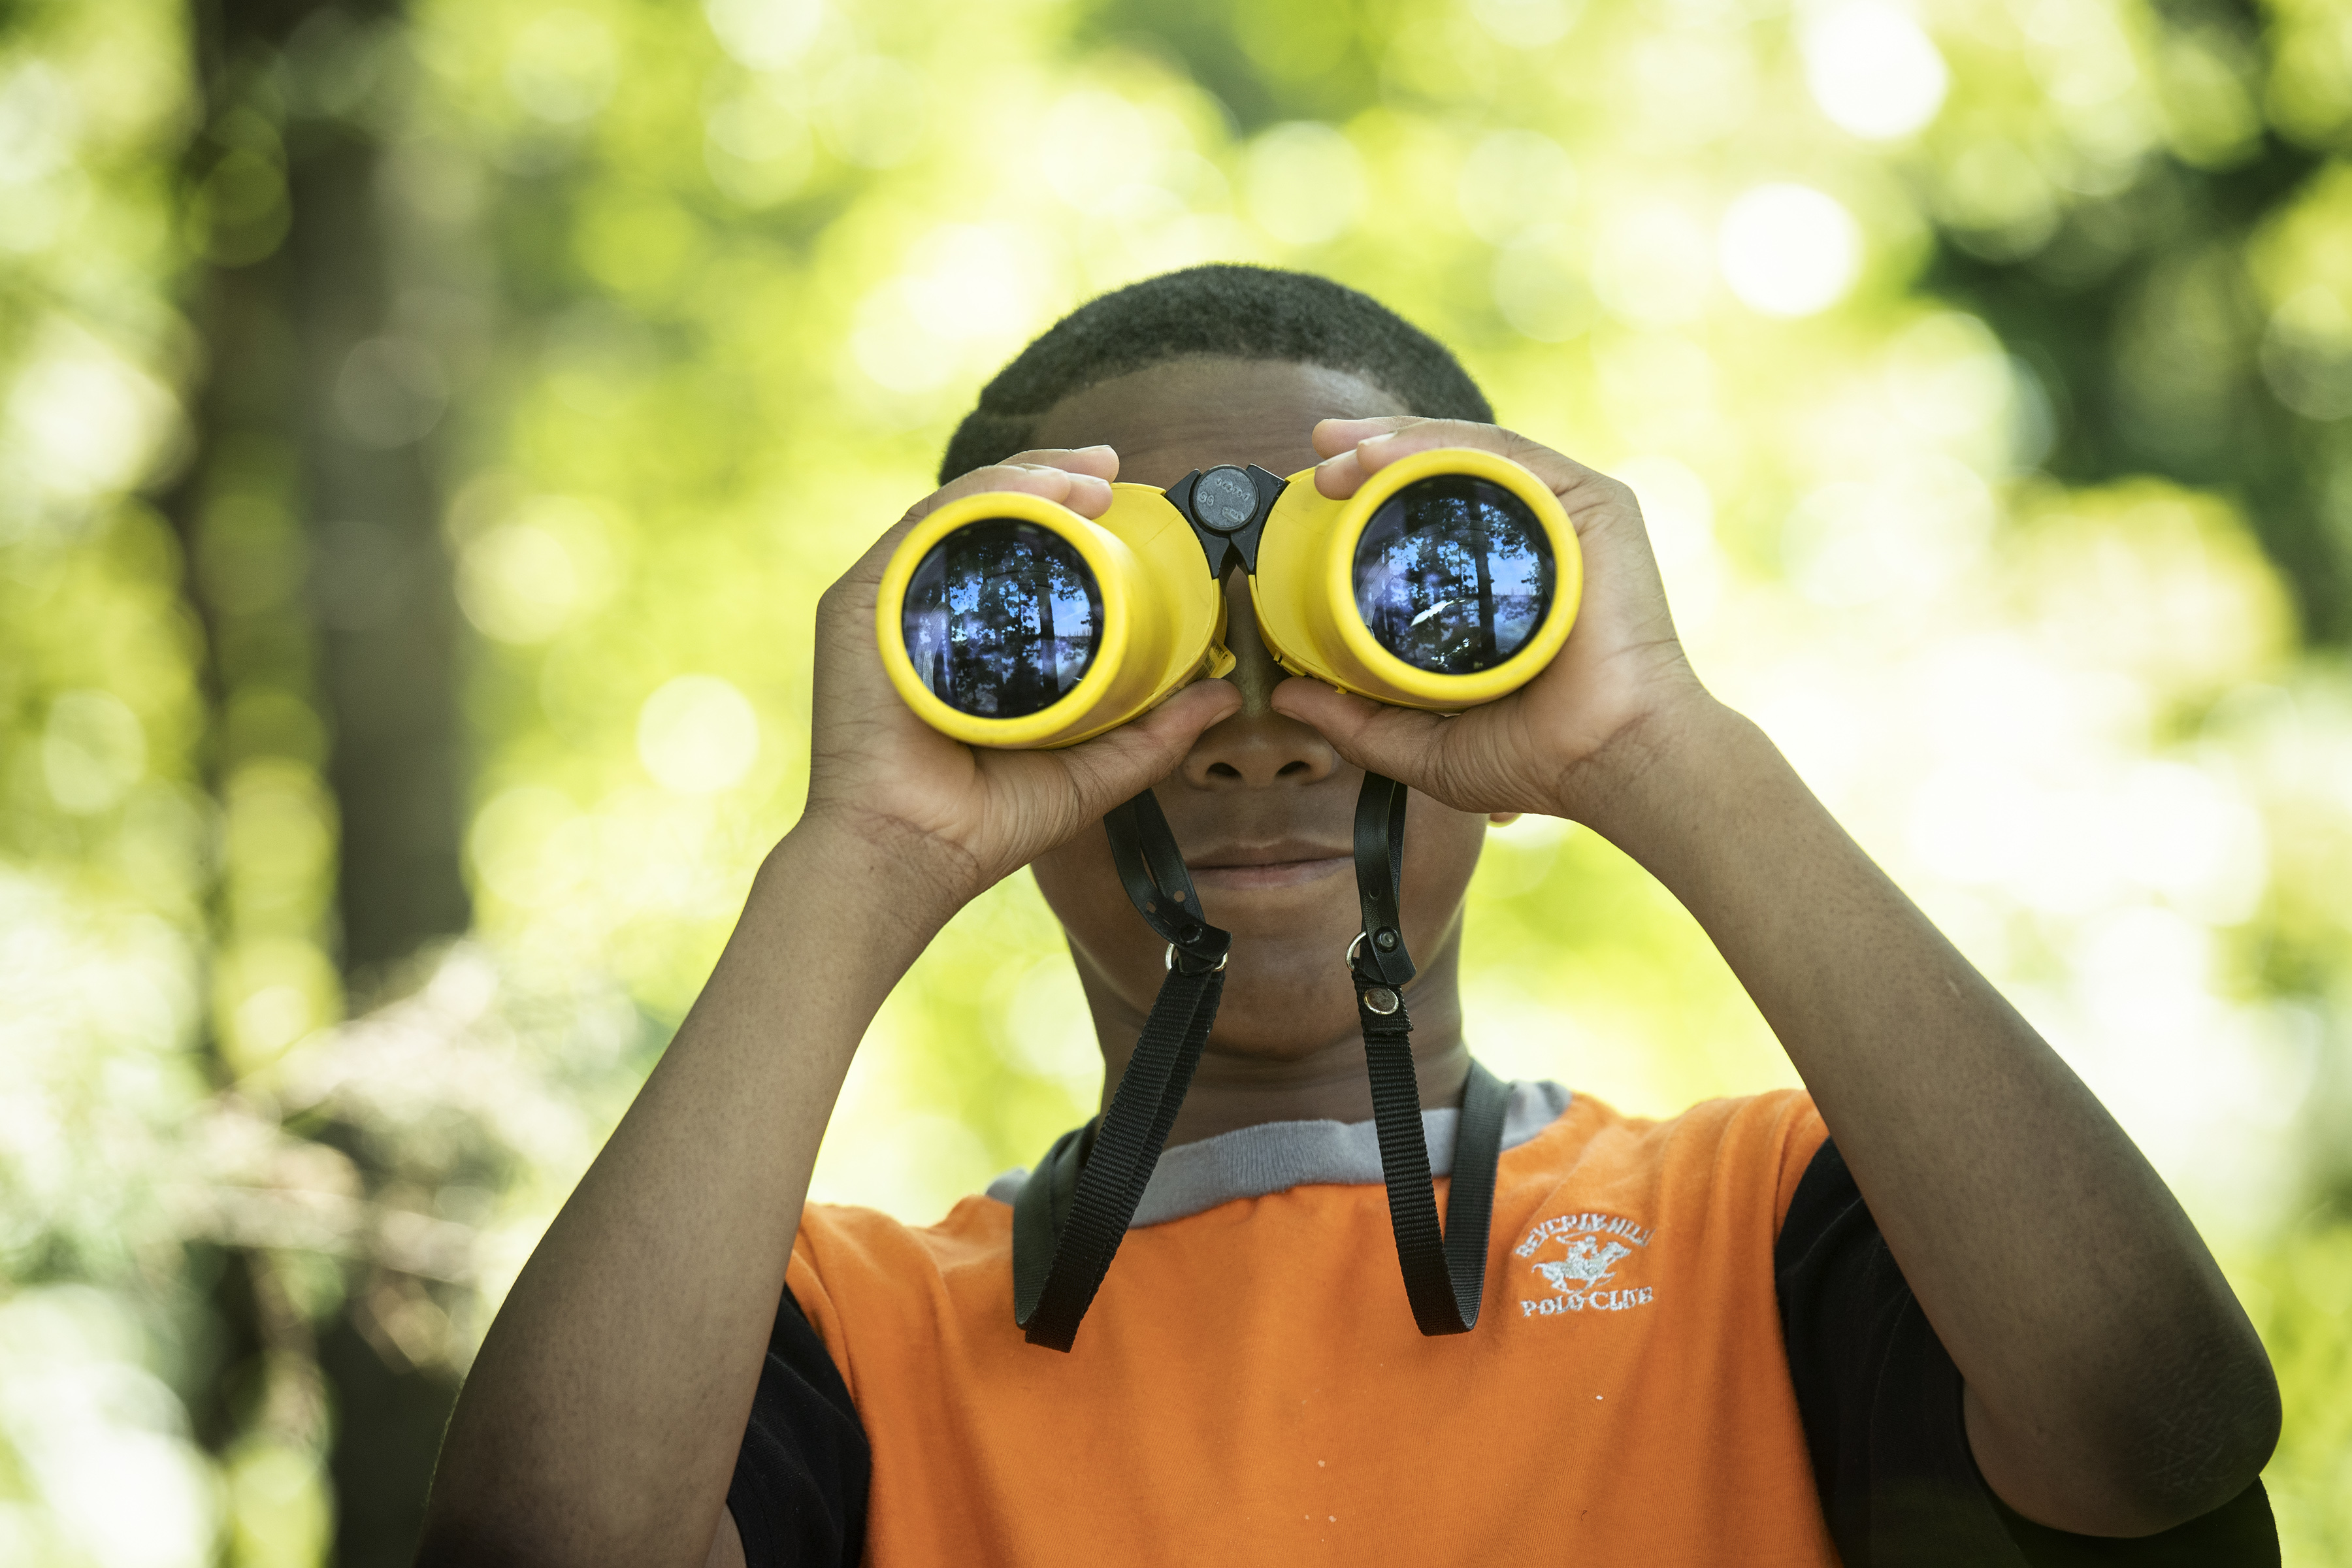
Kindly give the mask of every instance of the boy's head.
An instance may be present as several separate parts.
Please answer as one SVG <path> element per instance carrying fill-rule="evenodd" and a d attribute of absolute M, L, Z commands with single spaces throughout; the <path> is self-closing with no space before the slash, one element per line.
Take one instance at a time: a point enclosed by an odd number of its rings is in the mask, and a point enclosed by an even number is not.
<path fill-rule="evenodd" d="M 1120 455 L 1120 479 L 1166 488 L 1194 468 L 1255 463 L 1284 476 L 1313 466 L 1312 430 L 1318 420 L 1421 413 L 1491 423 L 1486 398 L 1444 348 L 1367 297 L 1318 277 L 1223 265 L 1162 275 L 1086 304 L 1032 344 L 991 383 L 950 444 L 941 481 L 1025 451 L 1108 444 Z M 1267 699 L 1284 675 L 1259 638 L 1246 585 L 1238 573 L 1227 580 L 1228 630 L 1244 709 L 1203 734 L 1177 772 L 1154 788 L 1198 885 L 1205 915 L 1234 934 L 1223 1000 L 1201 1079 L 1251 1071 L 1250 1062 L 1352 1050 L 1357 1009 L 1343 955 L 1360 925 L 1350 850 L 1353 809 L 1361 775 L 1309 727 L 1274 712 Z M 1038 883 L 1066 931 L 1115 1074 L 1163 974 L 1162 947 L 1124 898 L 1101 833 L 1085 833 L 1034 862 Z M 1423 976 L 1410 991 L 1416 1024 L 1430 1037 L 1452 1034 L 1461 903 L 1483 839 L 1485 819 L 1412 797 L 1402 879 L 1406 938 Z M 1361 1079 L 1360 1052 L 1334 1068 Z"/>
<path fill-rule="evenodd" d="M 1375 300 L 1321 277 L 1259 267 L 1217 264 L 1164 274 L 1103 295 L 1070 313 L 1033 342 L 990 382 L 947 446 L 939 474 L 940 483 L 1046 443 L 1035 437 L 1046 413 L 1095 385 L 1173 361 L 1209 358 L 1311 365 L 1351 374 L 1388 394 L 1398 408 L 1426 416 L 1492 424 L 1494 413 L 1483 394 L 1447 349 Z"/>

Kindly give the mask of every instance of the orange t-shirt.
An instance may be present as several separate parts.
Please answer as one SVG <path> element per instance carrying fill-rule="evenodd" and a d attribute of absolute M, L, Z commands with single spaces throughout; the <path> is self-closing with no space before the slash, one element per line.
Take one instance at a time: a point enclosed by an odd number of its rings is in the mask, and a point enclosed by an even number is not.
<path fill-rule="evenodd" d="M 845 1381 L 872 1449 L 866 1559 L 872 1564 L 1383 1562 L 1436 1563 L 1562 1561 L 1605 1550 L 1654 1564 L 1833 1564 L 1785 1354 L 1775 1294 L 1773 1244 L 1799 1181 L 1827 1133 L 1805 1095 L 1780 1092 L 1705 1103 L 1664 1122 L 1628 1118 L 1585 1096 L 1499 1161 L 1483 1316 L 1469 1334 L 1427 1339 L 1416 1331 L 1398 1271 L 1383 1188 L 1375 1183 L 1300 1184 L 1130 1230 L 1067 1356 L 1028 1344 L 1012 1319 L 1010 1205 L 969 1197 L 937 1226 L 914 1229 L 868 1209 L 810 1205 L 786 1280 Z"/>

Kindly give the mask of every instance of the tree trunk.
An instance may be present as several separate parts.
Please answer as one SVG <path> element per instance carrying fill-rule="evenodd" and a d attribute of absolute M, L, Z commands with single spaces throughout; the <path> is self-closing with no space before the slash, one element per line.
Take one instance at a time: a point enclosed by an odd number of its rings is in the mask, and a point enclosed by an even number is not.
<path fill-rule="evenodd" d="M 334 725 L 327 777 L 341 817 L 339 898 L 344 973 L 362 985 L 426 942 L 465 931 L 470 911 L 460 869 L 460 741 L 451 568 L 439 529 L 440 499 L 419 439 L 439 415 L 438 373 L 425 346 L 385 331 L 395 305 L 376 189 L 377 147 L 348 125 L 318 121 L 289 138 L 289 157 L 291 308 L 303 354 L 303 443 L 311 592 L 319 626 L 320 691 Z"/>
<path fill-rule="evenodd" d="M 194 458 L 167 507 L 187 546 L 189 605 L 207 637 L 203 676 L 212 707 L 207 773 L 225 800 L 253 770 L 323 782 L 340 840 L 331 879 L 256 895 L 232 862 L 215 904 L 215 951 L 228 955 L 258 940 L 312 942 L 332 955 L 347 993 L 364 996 L 422 944 L 463 931 L 469 914 L 459 863 L 461 783 L 456 616 L 434 473 L 422 443 L 438 415 L 441 392 L 428 348 L 404 339 L 379 188 L 376 133 L 388 108 L 351 95 L 368 49 L 382 63 L 399 7 L 375 0 L 336 8 L 302 0 L 194 0 L 190 12 L 206 127 L 188 156 L 185 188 L 206 256 L 188 291 L 207 367 L 191 399 Z M 205 1440 L 225 1447 L 272 1405 L 250 1392 L 292 1361 L 318 1363 L 332 1431 L 278 1432 L 289 1441 L 329 1444 L 339 1568 L 404 1567 L 413 1557 L 432 1466 L 457 1380 L 445 1368 L 415 1366 L 362 1331 L 370 1269 L 353 1272 L 351 1300 L 320 1324 L 278 1325 L 253 1307 L 242 1259 L 231 1259 L 211 1293 L 226 1355 Z M 364 1141 L 327 1130 L 378 1187 Z"/>

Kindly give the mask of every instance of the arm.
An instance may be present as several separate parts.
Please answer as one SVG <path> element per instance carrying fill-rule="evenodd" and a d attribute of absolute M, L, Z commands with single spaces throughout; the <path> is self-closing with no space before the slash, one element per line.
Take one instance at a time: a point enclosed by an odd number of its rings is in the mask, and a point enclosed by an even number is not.
<path fill-rule="evenodd" d="M 436 1468 L 421 1561 L 635 1565 L 741 1560 L 724 1505 L 820 1140 L 857 1043 L 887 992 L 946 919 L 971 897 L 1171 771 L 1202 729 L 1227 715 L 1237 700 L 1226 682 L 1205 682 L 1102 740 L 1055 753 L 976 753 L 923 727 L 891 691 L 873 643 L 873 606 L 882 564 L 902 532 L 940 500 L 976 489 L 1030 489 L 1096 516 L 1108 506 L 1115 457 L 1099 450 L 1026 455 L 1034 461 L 971 474 L 914 510 L 824 595 L 817 623 L 810 798 L 801 822 L 770 856 L 714 973 L 642 1091 L 515 1282 L 465 1384 Z"/>
<path fill-rule="evenodd" d="M 1836 825 L 1760 731 L 1712 702 L 1678 717 L 1629 757 L 1643 773 L 1596 826 L 1653 871 L 1700 919 L 1803 1075 L 1905 1276 L 1965 1380 L 1963 1406 L 1970 1447 L 1993 1490 L 2028 1518 L 2076 1532 L 2131 1536 L 2169 1527 L 2225 1502 L 2255 1477 L 2276 1438 L 2280 1405 L 2265 1354 L 2214 1261 L 2160 1177 L 2073 1071 Z"/>
<path fill-rule="evenodd" d="M 919 952 L 940 898 L 871 839 L 803 827 L 772 852 L 713 975 L 647 1083 L 518 1278 L 465 1384 L 436 1471 L 424 1561 L 700 1561 L 717 1529 L 816 1150 L 858 1039 L 890 986 Z M 822 897 L 825 919 L 800 918 Z"/>
<path fill-rule="evenodd" d="M 1466 809 L 1538 810 L 1586 821 L 1657 875 L 1706 929 L 1799 1068 L 1916 1296 L 1964 1378 L 1966 1430 L 1980 1469 L 2001 1500 L 2035 1521 L 2084 1534 L 2150 1534 L 2220 1505 L 2254 1479 L 2276 1440 L 2280 1405 L 2266 1354 L 2213 1260 L 2161 1179 L 2083 1083 L 1835 823 L 1759 730 L 1707 696 L 1681 656 L 1634 500 L 1625 487 L 1507 433 L 1479 426 L 1387 420 L 1323 427 L 1326 493 L 1348 493 L 1364 473 L 1421 447 L 1470 443 L 1503 451 L 1552 483 L 1576 521 L 1588 561 L 1588 594 L 1576 633 L 1551 668 L 1514 696 L 1451 721 L 1381 708 L 1293 680 L 1275 705 L 1319 727 L 1344 754 Z"/>

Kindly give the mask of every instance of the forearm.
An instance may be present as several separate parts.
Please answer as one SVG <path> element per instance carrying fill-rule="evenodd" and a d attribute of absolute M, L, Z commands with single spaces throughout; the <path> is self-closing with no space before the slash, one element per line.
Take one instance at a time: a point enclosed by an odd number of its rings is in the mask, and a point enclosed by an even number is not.
<path fill-rule="evenodd" d="M 2161 1179 L 2083 1083 L 1832 820 L 1759 731 L 1711 701 L 1698 702 L 1635 752 L 1597 826 L 1660 878 L 1706 927 L 1802 1074 L 1907 1280 L 1969 1384 L 1970 1435 L 1989 1479 L 2020 1510 L 2066 1528 L 2119 1534 L 2156 1529 L 2223 1500 L 2259 1468 L 2275 1431 L 2275 1392 L 2260 1346 L 2213 1260 Z"/>
<path fill-rule="evenodd" d="M 426 1558 L 484 1554 L 554 1563 L 699 1563 L 726 1492 L 819 1143 L 854 1051 L 876 1009 L 945 914 L 939 893 L 885 850 L 853 837 L 802 828 L 772 854 L 715 972 L 647 1083 L 518 1279 L 467 1378 L 439 1459 L 429 1513 Z"/>

